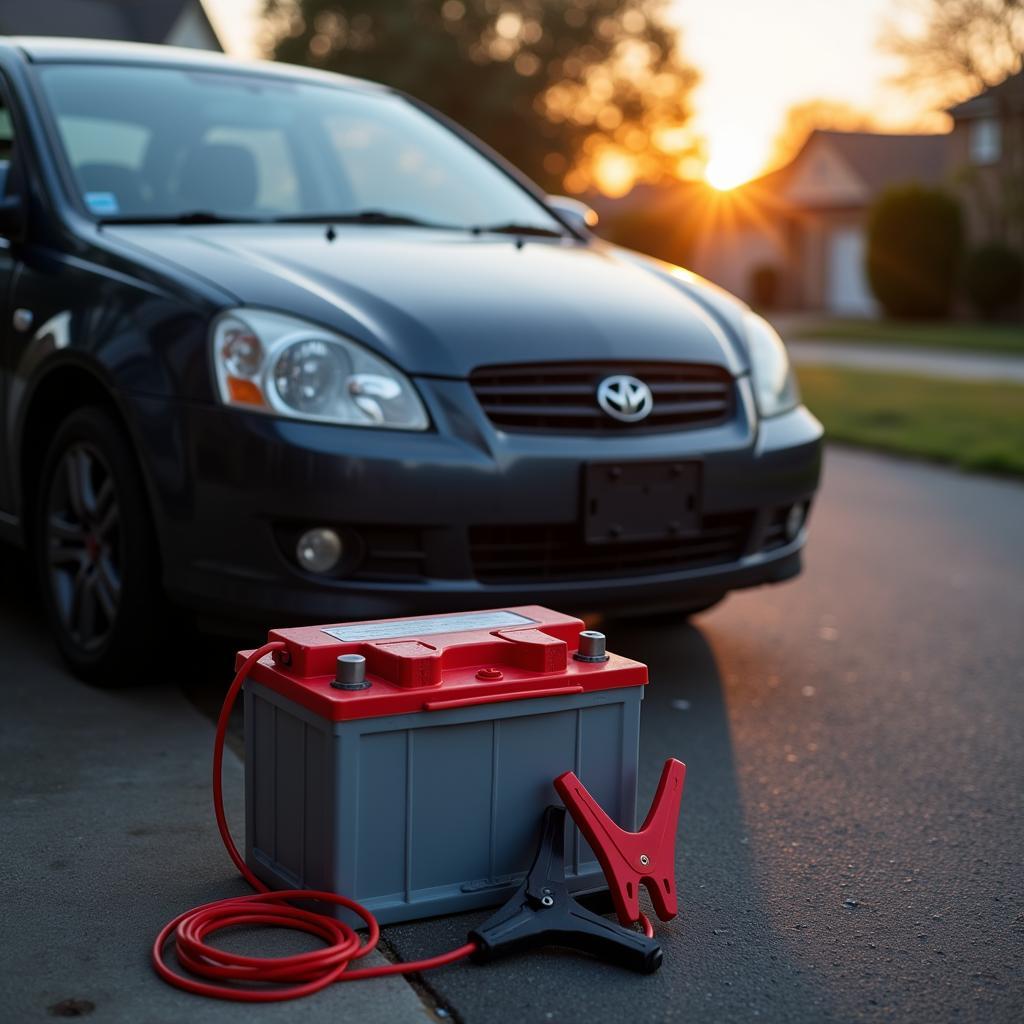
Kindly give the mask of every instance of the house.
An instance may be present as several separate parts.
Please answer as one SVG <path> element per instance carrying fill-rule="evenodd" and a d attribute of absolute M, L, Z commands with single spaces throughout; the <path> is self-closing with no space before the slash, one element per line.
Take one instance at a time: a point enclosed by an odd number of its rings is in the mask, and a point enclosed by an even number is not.
<path fill-rule="evenodd" d="M 43 36 L 63 36 L 164 44 L 218 51 L 222 48 L 200 0 L 0 0 L 0 35 Z"/>
<path fill-rule="evenodd" d="M 914 182 L 937 186 L 948 176 L 949 140 L 945 135 L 903 135 L 818 130 L 813 132 L 795 158 L 783 168 L 709 201 L 718 208 L 695 237 L 689 264 L 691 268 L 755 304 L 765 304 L 764 276 L 773 277 L 773 304 L 795 309 L 823 310 L 840 315 L 872 315 L 878 311 L 865 272 L 866 214 L 876 197 L 890 185 Z"/>
<path fill-rule="evenodd" d="M 952 172 L 965 206 L 969 236 L 975 244 L 998 240 L 1024 246 L 1024 70 L 947 111 L 953 120 L 953 129 L 949 137 Z"/>
<path fill-rule="evenodd" d="M 619 202 L 633 224 L 645 221 L 643 237 L 624 240 L 652 252 L 648 239 L 663 247 L 656 255 L 684 264 L 754 304 L 854 316 L 874 315 L 879 311 L 865 276 L 866 214 L 879 194 L 891 186 L 912 183 L 943 187 L 955 193 L 964 205 L 969 245 L 998 241 L 1024 248 L 1024 70 L 949 110 L 953 131 L 939 135 L 815 131 L 788 165 L 731 191 L 719 194 L 692 181 L 670 188 L 639 190 Z"/>

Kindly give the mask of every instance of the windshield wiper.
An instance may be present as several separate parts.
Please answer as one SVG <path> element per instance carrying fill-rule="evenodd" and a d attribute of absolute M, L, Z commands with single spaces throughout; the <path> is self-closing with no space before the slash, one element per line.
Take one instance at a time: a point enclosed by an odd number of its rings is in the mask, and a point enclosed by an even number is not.
<path fill-rule="evenodd" d="M 194 225 L 213 224 L 238 224 L 267 223 L 266 218 L 260 218 L 221 214 L 205 210 L 197 210 L 174 214 L 159 214 L 101 218 L 100 224 L 128 225 L 169 224 Z"/>
<path fill-rule="evenodd" d="M 410 215 L 379 209 L 367 209 L 355 211 L 332 213 L 310 213 L 288 214 L 270 217 L 252 217 L 241 215 L 222 214 L 207 210 L 195 210 L 174 214 L 133 215 L 102 218 L 99 223 L 118 225 L 176 224 L 181 225 L 235 224 L 312 223 L 330 225 L 349 224 L 416 227 L 440 230 L 467 230 L 476 235 L 488 233 L 524 236 L 565 237 L 563 232 L 536 224 L 505 222 L 489 225 L 462 226 L 428 221 Z"/>
<path fill-rule="evenodd" d="M 470 229 L 474 235 L 486 233 L 548 237 L 565 237 L 564 232 L 534 224 L 509 222 L 490 225 L 476 225 Z"/>
<path fill-rule="evenodd" d="M 467 227 L 428 221 L 409 215 L 378 209 L 364 210 L 333 214 L 328 213 L 284 215 L 272 219 L 276 222 L 288 223 L 359 224 L 409 226 L 456 231 L 467 230 L 474 234 L 493 233 L 515 235 L 527 235 L 549 237 L 564 237 L 564 232 L 533 224 L 510 222 L 504 222 L 492 225 L 472 225 Z"/>
<path fill-rule="evenodd" d="M 388 210 L 352 210 L 346 213 L 287 213 L 277 217 L 250 217 L 234 214 L 216 213 L 212 210 L 187 210 L 182 213 L 142 214 L 119 217 L 102 217 L 100 224 L 377 224 L 401 227 L 424 227 L 450 231 L 468 230 L 475 234 L 527 234 L 538 237 L 556 239 L 564 238 L 564 232 L 537 224 L 522 224 L 511 221 L 498 224 L 474 224 L 466 227 L 456 224 L 443 224 Z"/>
<path fill-rule="evenodd" d="M 274 223 L 318 223 L 334 225 L 343 224 L 357 224 L 391 226 L 407 226 L 437 229 L 455 230 L 454 226 L 423 220 L 409 215 L 378 209 L 361 210 L 337 213 L 320 213 L 283 215 L 272 218 Z"/>

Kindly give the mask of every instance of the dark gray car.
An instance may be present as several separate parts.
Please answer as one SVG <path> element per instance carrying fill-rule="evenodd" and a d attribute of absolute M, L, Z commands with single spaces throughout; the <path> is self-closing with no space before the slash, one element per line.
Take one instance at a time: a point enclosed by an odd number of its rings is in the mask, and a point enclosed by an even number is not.
<path fill-rule="evenodd" d="M 374 85 L 286 66 L 248 65 L 186 51 L 54 40 L 10 40 L 0 46 L 3 117 L 0 282 L 2 289 L 0 526 L 31 548 L 61 649 L 81 673 L 115 679 L 152 635 L 162 597 L 204 613 L 283 624 L 534 602 L 575 610 L 694 610 L 712 604 L 730 589 L 783 580 L 798 573 L 808 511 L 819 477 L 822 427 L 798 400 L 784 347 L 771 326 L 732 297 L 688 272 L 606 244 L 590 234 L 583 207 L 545 196 L 485 147 L 408 98 Z"/>

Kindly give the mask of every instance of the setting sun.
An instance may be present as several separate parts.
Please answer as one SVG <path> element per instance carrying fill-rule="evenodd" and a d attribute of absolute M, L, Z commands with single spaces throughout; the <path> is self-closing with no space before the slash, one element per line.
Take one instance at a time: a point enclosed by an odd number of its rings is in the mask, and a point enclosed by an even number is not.
<path fill-rule="evenodd" d="M 728 191 L 744 183 L 748 176 L 731 168 L 726 161 L 720 162 L 712 158 L 708 163 L 705 169 L 705 179 L 712 187 L 719 191 Z"/>
<path fill-rule="evenodd" d="M 759 149 L 758 141 L 745 133 L 741 135 L 716 135 L 712 133 L 708 141 L 709 158 L 704 170 L 704 177 L 711 186 L 720 191 L 727 191 L 744 183 L 757 175 L 763 167 L 764 155 Z"/>

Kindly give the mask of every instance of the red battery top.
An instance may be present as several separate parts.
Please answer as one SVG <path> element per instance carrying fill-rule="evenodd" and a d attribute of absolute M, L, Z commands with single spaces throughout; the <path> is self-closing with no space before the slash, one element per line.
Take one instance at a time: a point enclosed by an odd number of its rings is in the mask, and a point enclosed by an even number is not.
<path fill-rule="evenodd" d="M 579 660 L 580 633 L 586 628 L 581 620 L 535 605 L 483 611 L 273 630 L 268 639 L 287 644 L 255 665 L 249 677 L 329 720 L 339 721 L 641 685 L 647 684 L 647 666 L 611 653 L 606 660 Z M 342 689 L 337 686 L 336 674 L 339 656 L 356 654 L 365 657 L 365 689 Z M 250 653 L 239 652 L 238 665 Z"/>

